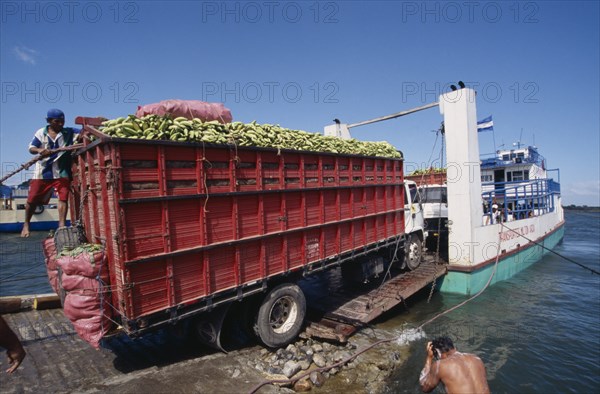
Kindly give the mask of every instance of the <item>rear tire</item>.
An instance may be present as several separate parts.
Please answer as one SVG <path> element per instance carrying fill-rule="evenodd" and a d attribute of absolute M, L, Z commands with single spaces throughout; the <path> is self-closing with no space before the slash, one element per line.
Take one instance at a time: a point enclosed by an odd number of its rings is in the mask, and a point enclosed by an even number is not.
<path fill-rule="evenodd" d="M 419 267 L 422 259 L 422 243 L 420 239 L 417 235 L 410 235 L 407 246 L 406 254 L 405 258 L 406 266 L 409 270 L 414 270 Z"/>
<path fill-rule="evenodd" d="M 301 330 L 303 325 L 306 312 L 306 301 L 303 292 L 297 285 L 288 283 L 277 286 L 270 291 L 262 302 L 257 314 L 254 329 L 256 334 L 265 345 L 272 348 L 276 348 L 284 346 L 290 343 L 297 337 Z"/>

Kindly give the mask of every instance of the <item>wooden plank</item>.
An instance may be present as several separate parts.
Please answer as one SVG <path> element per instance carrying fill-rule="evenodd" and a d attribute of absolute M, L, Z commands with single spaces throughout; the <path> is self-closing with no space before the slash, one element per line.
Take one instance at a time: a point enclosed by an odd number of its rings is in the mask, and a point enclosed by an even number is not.
<path fill-rule="evenodd" d="M 367 324 L 385 312 L 391 309 L 419 291 L 431 284 L 433 280 L 445 275 L 447 269 L 445 265 L 440 265 L 424 262 L 419 268 L 399 275 L 389 280 L 378 287 L 363 294 L 357 295 L 346 289 L 328 295 L 315 303 L 317 309 L 324 313 L 326 319 L 354 324 L 358 323 Z"/>

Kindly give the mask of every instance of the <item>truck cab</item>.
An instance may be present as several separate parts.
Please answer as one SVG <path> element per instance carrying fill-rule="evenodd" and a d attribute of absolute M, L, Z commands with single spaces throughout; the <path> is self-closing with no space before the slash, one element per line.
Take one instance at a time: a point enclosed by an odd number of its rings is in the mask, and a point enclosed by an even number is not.
<path fill-rule="evenodd" d="M 447 250 L 448 242 L 448 230 L 447 226 L 448 216 L 448 211 L 447 188 L 445 184 L 434 184 L 430 185 L 424 185 L 419 188 L 421 198 L 424 222 L 427 234 L 425 242 L 425 246 L 428 251 L 435 252 L 439 250 L 442 255 L 445 255 L 443 251 Z"/>
<path fill-rule="evenodd" d="M 405 235 L 406 233 L 405 243 L 404 266 L 411 270 L 415 269 L 420 265 L 422 258 L 423 243 L 427 236 L 423 211 L 422 201 L 420 193 L 416 183 L 410 180 L 405 180 L 405 194 L 406 198 L 405 205 Z"/>

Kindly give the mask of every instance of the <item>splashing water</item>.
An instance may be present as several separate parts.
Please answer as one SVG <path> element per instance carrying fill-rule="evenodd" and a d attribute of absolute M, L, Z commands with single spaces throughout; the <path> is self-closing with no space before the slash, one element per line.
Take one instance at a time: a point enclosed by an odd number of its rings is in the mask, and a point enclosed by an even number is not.
<path fill-rule="evenodd" d="M 426 333 L 422 329 L 412 328 L 406 328 L 401 331 L 397 337 L 395 341 L 398 345 L 403 346 L 407 345 L 415 341 L 420 340 L 426 337 Z"/>

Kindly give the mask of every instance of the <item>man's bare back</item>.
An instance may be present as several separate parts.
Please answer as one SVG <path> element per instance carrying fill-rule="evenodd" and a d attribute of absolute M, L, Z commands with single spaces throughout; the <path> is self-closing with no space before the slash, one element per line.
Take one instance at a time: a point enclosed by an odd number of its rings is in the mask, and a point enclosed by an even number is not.
<path fill-rule="evenodd" d="M 421 387 L 424 392 L 431 392 L 441 381 L 449 394 L 458 393 L 489 393 L 489 388 L 487 382 L 485 366 L 480 358 L 472 354 L 462 353 L 453 348 L 441 351 L 434 349 L 430 341 L 427 348 L 428 356 L 424 367 L 421 373 L 420 381 Z M 439 360 L 434 360 L 434 351 L 437 353 Z"/>

